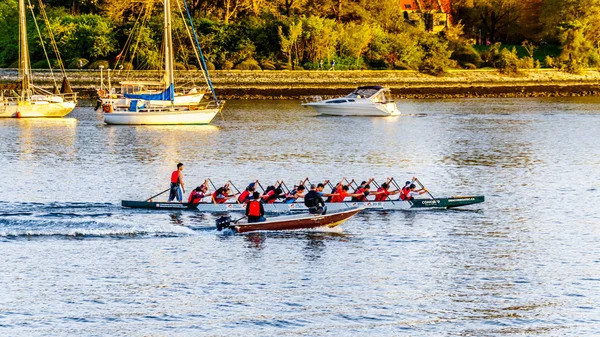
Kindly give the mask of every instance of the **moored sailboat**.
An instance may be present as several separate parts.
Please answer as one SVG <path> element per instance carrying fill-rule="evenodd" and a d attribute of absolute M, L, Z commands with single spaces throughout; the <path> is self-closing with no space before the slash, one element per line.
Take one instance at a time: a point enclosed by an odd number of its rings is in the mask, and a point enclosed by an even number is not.
<path fill-rule="evenodd" d="M 104 90 L 99 94 L 104 115 L 104 123 L 119 125 L 165 125 L 188 124 L 209 124 L 217 113 L 221 112 L 224 102 L 217 99 L 214 89 L 210 80 L 197 38 L 193 41 L 198 49 L 194 49 L 199 59 L 203 71 L 204 77 L 212 95 L 212 99 L 204 101 L 205 91 L 194 88 L 186 92 L 176 91 L 174 68 L 174 57 L 171 27 L 171 0 L 164 0 L 164 75 L 161 82 L 121 82 L 122 93 L 118 95 L 110 94 L 110 88 L 107 94 Z M 190 17 L 191 30 L 194 31 L 193 24 Z"/>
<path fill-rule="evenodd" d="M 26 16 L 26 8 L 24 0 L 19 0 L 19 38 L 20 42 L 19 65 L 19 83 L 16 85 L 0 85 L 0 117 L 16 117 L 20 118 L 39 117 L 63 117 L 70 113 L 76 106 L 76 93 L 73 93 L 67 79 L 64 75 L 64 69 L 60 57 L 57 52 L 57 59 L 63 71 L 63 80 L 60 92 L 50 92 L 34 85 L 31 80 L 31 72 L 28 43 L 27 39 Z M 13 94 L 5 96 L 5 91 Z M 40 5 L 40 11 L 44 9 Z"/>

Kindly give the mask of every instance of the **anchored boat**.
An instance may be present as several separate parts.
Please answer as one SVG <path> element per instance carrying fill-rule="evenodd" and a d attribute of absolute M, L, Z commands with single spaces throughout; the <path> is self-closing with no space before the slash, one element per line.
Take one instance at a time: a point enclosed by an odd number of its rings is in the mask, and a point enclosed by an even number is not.
<path fill-rule="evenodd" d="M 301 104 L 313 108 L 321 115 L 346 116 L 393 116 L 401 114 L 394 102 L 387 99 L 386 94 L 391 90 L 380 86 L 363 86 L 358 88 L 351 93 L 343 97 L 324 100 L 319 96 L 314 96 L 308 101 Z"/>
<path fill-rule="evenodd" d="M 34 85 L 31 80 L 32 76 L 30 64 L 29 51 L 27 38 L 26 15 L 26 6 L 24 0 L 19 0 L 19 33 L 20 31 L 19 76 L 20 80 L 18 84 L 0 85 L 0 117 L 16 117 L 20 118 L 41 117 L 63 117 L 70 113 L 76 106 L 76 93 L 73 93 L 69 84 L 60 55 L 56 53 L 57 61 L 63 74 L 63 83 L 59 92 L 55 81 L 55 88 L 54 92 L 48 91 Z M 10 97 L 4 95 L 4 91 L 11 92 L 16 92 L 16 94 Z M 56 43 L 50 34 L 52 44 Z M 39 10 L 44 11 L 43 5 Z"/>
<path fill-rule="evenodd" d="M 266 231 L 289 230 L 308 229 L 312 228 L 325 227 L 333 228 L 348 220 L 362 210 L 362 208 L 352 208 L 324 215 L 301 214 L 288 216 L 280 216 L 269 218 L 264 222 L 250 223 L 233 223 L 229 217 L 223 217 L 217 220 L 217 230 L 229 228 L 239 233 L 255 231 Z"/>
<path fill-rule="evenodd" d="M 409 201 L 395 200 L 356 202 L 352 201 L 335 203 L 326 203 L 328 211 L 333 212 L 344 210 L 350 208 L 362 208 L 367 211 L 404 211 L 440 209 L 448 209 L 466 206 L 484 202 L 485 200 L 484 196 L 456 196 L 458 197 L 425 199 L 416 199 Z M 194 210 L 207 213 L 245 212 L 246 208 L 246 204 L 234 203 L 225 203 L 221 204 L 209 203 L 202 203 L 196 204 L 168 202 L 138 201 L 122 200 L 122 207 L 158 210 Z M 301 202 L 296 202 L 292 203 L 284 203 L 262 204 L 266 213 L 281 213 L 304 212 L 309 209 Z"/>
<path fill-rule="evenodd" d="M 176 88 L 174 74 L 174 55 L 171 26 L 171 0 L 164 0 L 164 75 L 162 81 L 158 82 L 130 81 L 121 83 L 121 94 L 112 94 L 114 88 L 110 88 L 110 76 L 108 89 L 104 90 L 101 77 L 101 87 L 98 93 L 104 116 L 105 123 L 119 125 L 166 125 L 189 124 L 209 124 L 217 113 L 221 112 L 225 102 L 218 100 L 210 79 L 208 72 L 190 16 L 188 33 L 191 39 L 190 29 L 195 34 L 192 42 L 196 48 L 192 48 L 198 60 L 207 86 L 212 94 L 212 99 L 202 100 L 205 96 L 206 90 L 194 87 L 186 90 Z M 176 2 L 183 17 L 183 13 L 180 3 Z M 187 5 L 184 10 L 188 11 Z"/>

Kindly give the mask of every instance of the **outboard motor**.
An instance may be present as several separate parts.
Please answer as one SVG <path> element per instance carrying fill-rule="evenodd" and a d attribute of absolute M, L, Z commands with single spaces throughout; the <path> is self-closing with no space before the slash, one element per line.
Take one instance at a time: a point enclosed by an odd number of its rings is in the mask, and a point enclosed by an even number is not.
<path fill-rule="evenodd" d="M 221 218 L 216 219 L 216 226 L 218 231 L 222 231 L 224 229 L 230 228 L 231 224 L 231 217 L 225 216 L 219 217 Z"/>

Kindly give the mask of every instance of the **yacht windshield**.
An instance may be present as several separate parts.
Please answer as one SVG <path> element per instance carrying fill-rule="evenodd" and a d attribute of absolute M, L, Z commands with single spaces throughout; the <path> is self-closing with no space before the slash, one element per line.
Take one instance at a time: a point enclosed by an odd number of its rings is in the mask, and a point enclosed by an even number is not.
<path fill-rule="evenodd" d="M 381 88 L 371 87 L 359 87 L 354 91 L 350 94 L 345 97 L 348 98 L 369 98 L 377 93 L 380 89 Z"/>

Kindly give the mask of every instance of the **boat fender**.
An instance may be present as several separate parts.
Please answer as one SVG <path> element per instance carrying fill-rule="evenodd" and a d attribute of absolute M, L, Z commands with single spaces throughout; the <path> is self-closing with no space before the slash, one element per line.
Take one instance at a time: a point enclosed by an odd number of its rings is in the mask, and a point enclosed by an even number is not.
<path fill-rule="evenodd" d="M 231 218 L 226 216 L 222 216 L 215 221 L 216 222 L 216 226 L 218 231 L 222 231 L 224 229 L 230 228 L 231 222 Z"/>
<path fill-rule="evenodd" d="M 21 113 L 20 112 L 16 112 L 15 118 L 16 117 L 17 118 L 21 118 Z"/>
<path fill-rule="evenodd" d="M 113 108 L 111 104 L 104 104 L 103 107 L 103 111 L 106 113 L 111 113 L 113 112 Z"/>

